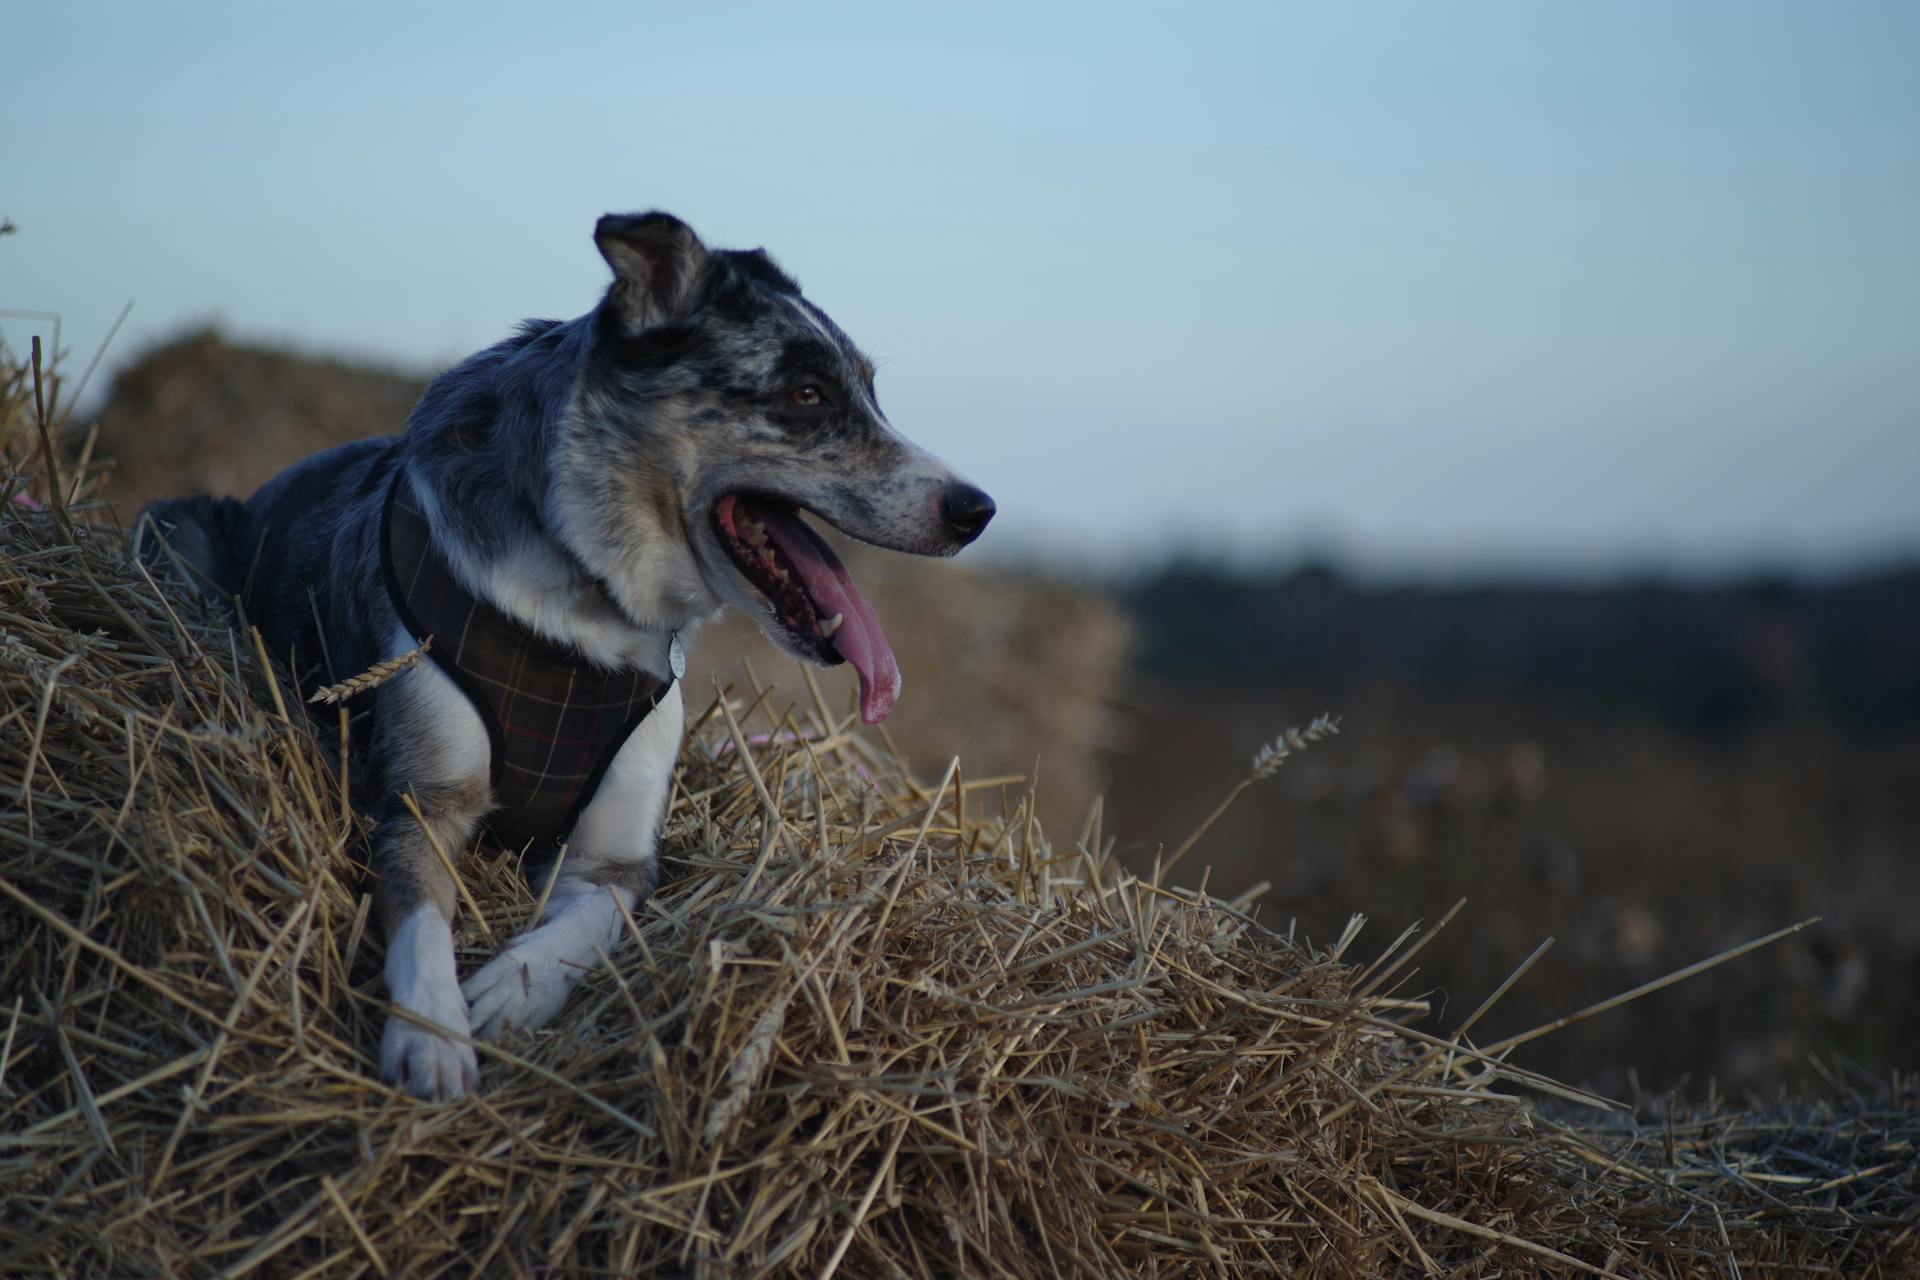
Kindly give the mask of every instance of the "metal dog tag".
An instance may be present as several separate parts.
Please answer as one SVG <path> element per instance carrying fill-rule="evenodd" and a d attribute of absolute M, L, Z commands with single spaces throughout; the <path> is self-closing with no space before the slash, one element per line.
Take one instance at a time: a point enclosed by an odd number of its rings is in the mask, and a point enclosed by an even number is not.
<path fill-rule="evenodd" d="M 679 636 L 676 632 L 671 639 L 669 653 L 669 662 L 671 673 L 676 680 L 685 677 L 686 667 L 686 658 L 685 651 Z"/>

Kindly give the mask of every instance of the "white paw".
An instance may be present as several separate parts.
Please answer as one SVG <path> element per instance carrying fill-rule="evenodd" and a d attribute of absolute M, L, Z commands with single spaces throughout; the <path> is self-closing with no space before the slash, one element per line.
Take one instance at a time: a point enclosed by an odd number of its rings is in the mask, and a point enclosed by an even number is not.
<path fill-rule="evenodd" d="M 450 1101 L 478 1087 L 479 1073 L 476 1056 L 471 1045 L 452 1040 L 394 1014 L 387 1021 L 381 1044 L 381 1070 L 384 1080 L 426 1101 Z M 448 1028 L 465 1034 L 467 1030 L 464 1007 L 456 1024 Z M 435 1019 L 446 1026 L 452 1019 Z"/>
<path fill-rule="evenodd" d="M 572 989 L 589 970 L 582 965 L 568 963 L 538 944 L 541 930 L 523 936 L 466 980 L 460 988 L 470 1004 L 469 1016 L 475 1037 L 495 1040 L 511 1029 L 533 1030 L 544 1026 L 562 1010 Z"/>
<path fill-rule="evenodd" d="M 616 944 L 621 919 L 618 904 L 606 890 L 584 888 L 555 892 L 563 904 L 543 925 L 513 940 L 507 948 L 465 981 L 460 988 L 470 1004 L 470 1020 L 476 1037 L 495 1039 L 510 1029 L 535 1030 L 549 1023 L 564 1006 L 572 989 L 599 964 L 602 952 L 611 952 Z"/>
<path fill-rule="evenodd" d="M 451 934 L 447 921 L 432 905 L 423 905 L 406 918 L 390 939 L 385 970 L 388 989 L 394 1004 L 455 1035 L 466 1036 L 469 1030 L 467 1007 L 458 987 Z M 473 1047 L 395 1014 L 389 1016 L 380 1048 L 382 1078 L 418 1097 L 432 1101 L 456 1099 L 478 1085 L 479 1072 Z"/>

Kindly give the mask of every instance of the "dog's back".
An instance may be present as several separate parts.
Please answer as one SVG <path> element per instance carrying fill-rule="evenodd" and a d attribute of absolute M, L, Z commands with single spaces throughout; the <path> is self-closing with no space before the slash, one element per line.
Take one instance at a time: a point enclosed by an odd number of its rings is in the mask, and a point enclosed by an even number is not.
<path fill-rule="evenodd" d="M 201 595 L 239 606 L 247 623 L 259 628 L 270 652 L 305 672 L 319 667 L 329 681 L 355 673 L 376 660 L 382 619 L 368 616 L 362 585 L 378 579 L 377 535 L 380 505 L 399 463 L 400 437 L 349 443 L 310 458 L 282 473 L 247 500 L 203 496 L 154 502 L 147 508 L 139 528 L 137 552 L 149 565 L 173 561 Z"/>

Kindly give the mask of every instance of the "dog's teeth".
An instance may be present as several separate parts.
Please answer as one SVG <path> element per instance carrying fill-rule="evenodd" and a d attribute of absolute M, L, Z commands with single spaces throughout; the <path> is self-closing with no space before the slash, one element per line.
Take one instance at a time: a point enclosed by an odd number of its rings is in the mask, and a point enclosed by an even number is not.
<path fill-rule="evenodd" d="M 836 613 L 833 617 L 818 625 L 818 632 L 824 638 L 830 638 L 834 636 L 844 623 L 844 614 Z"/>

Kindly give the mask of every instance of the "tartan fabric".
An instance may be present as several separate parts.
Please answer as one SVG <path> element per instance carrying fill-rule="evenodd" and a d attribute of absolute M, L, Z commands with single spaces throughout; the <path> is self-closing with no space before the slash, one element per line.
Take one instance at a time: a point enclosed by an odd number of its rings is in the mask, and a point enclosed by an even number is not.
<path fill-rule="evenodd" d="M 621 745 L 673 683 L 640 669 L 608 670 L 593 665 L 570 647 L 552 642 L 465 590 L 433 544 L 430 527 L 402 470 L 395 477 L 386 507 L 383 536 L 388 590 L 399 615 L 417 641 L 433 640 L 427 655 L 461 687 L 486 724 L 492 745 L 491 781 L 497 807 L 486 820 L 492 838 L 512 849 L 558 841 L 568 834 Z"/>

